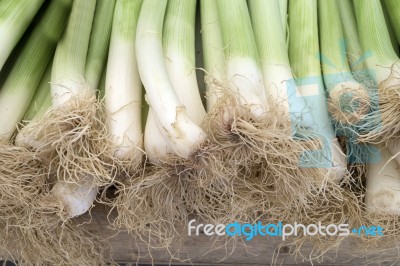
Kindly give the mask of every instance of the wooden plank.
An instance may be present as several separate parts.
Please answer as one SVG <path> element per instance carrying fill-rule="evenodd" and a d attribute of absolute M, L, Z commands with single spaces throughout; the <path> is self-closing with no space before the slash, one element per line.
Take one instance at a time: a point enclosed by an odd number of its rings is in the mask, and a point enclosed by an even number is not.
<path fill-rule="evenodd" d="M 274 264 L 281 265 L 311 265 L 311 263 L 302 261 L 301 259 L 290 254 L 288 248 L 281 248 L 278 255 L 276 251 L 282 242 L 272 238 L 261 237 L 255 238 L 245 246 L 242 244 L 238 243 L 233 253 L 232 247 L 215 249 L 215 243 L 211 237 L 204 235 L 187 237 L 179 249 L 171 248 L 171 252 L 179 257 L 182 261 L 176 259 L 172 259 L 169 253 L 164 249 L 149 249 L 145 243 L 138 241 L 132 236 L 124 232 L 117 233 L 116 231 L 111 230 L 107 218 L 107 211 L 104 207 L 100 206 L 93 209 L 91 215 L 91 223 L 83 225 L 95 234 L 107 238 L 112 249 L 111 254 L 115 261 L 122 263 L 133 263 L 165 265 L 172 263 L 175 265 L 189 265 L 192 263 L 196 265 L 266 265 Z M 399 255 L 398 250 L 388 250 L 383 254 L 371 256 L 363 255 L 358 257 L 354 257 L 355 251 L 351 241 L 344 241 L 340 246 L 336 252 L 328 253 L 320 263 L 313 262 L 319 265 L 364 265 L 373 259 L 377 262 L 368 265 L 390 265 Z M 79 222 L 87 221 L 88 215 L 79 218 Z M 305 248 L 303 253 L 307 255 L 310 249 Z"/>

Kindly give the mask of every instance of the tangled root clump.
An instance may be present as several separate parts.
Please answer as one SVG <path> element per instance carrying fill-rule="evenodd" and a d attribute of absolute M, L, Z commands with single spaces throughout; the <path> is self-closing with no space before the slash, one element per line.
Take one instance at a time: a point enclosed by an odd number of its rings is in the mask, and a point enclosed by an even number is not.
<path fill-rule="evenodd" d="M 370 94 L 366 87 L 361 84 L 359 84 L 352 82 L 345 82 L 345 83 L 337 85 L 341 94 L 335 93 L 331 93 L 331 96 L 328 100 L 328 109 L 335 123 L 339 123 L 346 126 L 356 124 L 365 119 L 367 115 L 371 108 L 371 103 Z M 335 90 L 336 88 L 332 89 Z"/>
<path fill-rule="evenodd" d="M 139 236 L 142 240 L 148 242 L 149 246 L 166 247 L 171 245 L 176 236 L 182 235 L 178 228 L 181 228 L 187 220 L 188 214 L 184 201 L 181 195 L 185 195 L 184 185 L 178 177 L 169 175 L 165 168 L 155 166 L 151 169 L 147 169 L 146 173 L 137 178 L 128 179 L 123 183 L 117 185 L 117 195 L 112 206 L 117 210 L 117 216 L 113 223 L 116 228 L 125 229 L 134 234 Z"/>
<path fill-rule="evenodd" d="M 391 68 L 391 72 L 388 78 L 379 84 L 377 92 L 375 92 L 377 100 L 378 107 L 371 111 L 366 119 L 367 121 L 363 127 L 363 132 L 361 132 L 359 139 L 362 142 L 378 144 L 383 143 L 391 139 L 395 139 L 399 137 L 400 128 L 400 124 L 397 118 L 400 117 L 400 70 L 398 64 L 393 64 Z"/>
<path fill-rule="evenodd" d="M 12 215 L 15 209 L 22 207 L 27 207 L 31 203 L 31 199 L 41 193 L 46 184 L 47 171 L 39 157 L 35 153 L 24 148 L 18 147 L 6 143 L 0 145 L 0 216 L 5 217 Z"/>
<path fill-rule="evenodd" d="M 34 143 L 42 143 L 37 147 L 31 147 L 37 150 L 38 156 L 47 161 L 51 170 L 56 173 L 59 179 L 68 182 L 73 182 L 77 183 L 81 182 L 82 176 L 89 175 L 96 177 L 93 181 L 96 185 L 100 186 L 108 184 L 112 182 L 115 177 L 109 174 L 114 172 L 115 165 L 110 142 L 104 120 L 104 113 L 103 102 L 98 102 L 95 93 L 83 83 L 81 95 L 71 97 L 69 101 L 60 107 L 51 107 L 41 118 L 32 120 L 29 127 L 24 132 L 24 137 L 33 140 Z"/>
<path fill-rule="evenodd" d="M 65 210 L 62 202 L 50 195 L 50 186 L 43 186 L 41 193 L 30 196 L 30 204 L 26 206 L 15 206 L 12 211 L 5 216 L 0 217 L 0 241 L 1 245 L 0 250 L 4 259 L 10 260 L 22 265 L 41 265 L 45 264 L 60 265 L 104 265 L 108 260 L 105 255 L 105 249 L 106 243 L 99 237 L 95 236 L 85 229 L 76 224 L 71 220 L 67 218 L 67 210 Z"/>
<path fill-rule="evenodd" d="M 67 207 L 60 199 L 54 197 L 50 191 L 53 183 L 51 179 L 54 175 L 60 181 L 78 185 L 88 181 L 87 176 L 96 177 L 93 181 L 93 186 L 103 185 L 112 182 L 114 162 L 108 144 L 108 136 L 103 122 L 101 103 L 97 102 L 94 94 L 89 90 L 85 88 L 82 93 L 82 97 L 74 97 L 63 107 L 52 107 L 40 118 L 31 122 L 31 126 L 25 131 L 23 136 L 35 141 L 29 142 L 41 145 L 28 149 L 5 144 L 0 147 L 0 178 L 3 182 L 0 186 L 2 193 L 0 197 L 0 224 L 2 228 L 0 235 L 1 251 L 5 258 L 19 263 L 37 265 L 45 264 L 68 265 L 97 265 L 104 264 L 103 245 L 99 239 L 85 230 L 77 227 L 69 217 Z"/>
<path fill-rule="evenodd" d="M 330 183 L 324 188 L 328 191 L 321 191 L 308 198 L 311 208 L 304 207 L 300 208 L 287 206 L 293 213 L 290 221 L 282 220 L 291 224 L 297 223 L 307 226 L 311 224 L 326 226 L 330 224 L 348 224 L 349 231 L 353 228 L 357 228 L 365 224 L 365 215 L 362 200 L 363 195 L 353 182 L 348 179 L 339 184 Z M 291 254 L 301 258 L 303 261 L 320 262 L 330 253 L 336 251 L 344 241 L 354 241 L 355 246 L 357 242 L 357 237 L 353 235 L 347 236 L 341 236 L 337 234 L 333 236 L 317 234 L 312 236 L 303 234 L 302 228 L 298 236 L 291 236 L 280 245 L 289 248 Z M 270 219 L 276 219 L 273 215 Z"/>
<path fill-rule="evenodd" d="M 293 221 L 296 217 L 305 220 L 309 217 L 318 217 L 328 220 L 323 211 L 335 208 L 333 216 L 336 220 L 345 220 L 348 213 L 356 212 L 356 206 L 350 204 L 349 211 L 343 211 L 345 190 L 334 180 L 335 172 L 333 168 L 299 167 L 302 162 L 313 166 L 319 159 L 309 155 L 306 151 L 321 150 L 321 144 L 314 133 L 299 129 L 298 137 L 293 137 L 293 129 L 288 117 L 286 120 L 279 107 L 261 117 L 255 117 L 247 107 L 241 105 L 233 93 L 221 90 L 221 96 L 214 109 L 210 111 L 202 126 L 209 135 L 208 143 L 203 143 L 189 159 L 180 159 L 173 155 L 160 165 L 153 165 L 146 169 L 141 177 L 128 180 L 119 187 L 118 192 L 122 195 L 117 198 L 115 205 L 118 215 L 113 224 L 118 228 L 123 228 L 140 235 L 157 246 L 166 247 L 171 245 L 176 236 L 184 236 L 180 230 L 185 228 L 190 217 L 194 215 L 207 222 L 218 223 L 241 222 L 252 223 L 269 216 L 284 221 Z M 316 203 L 320 203 L 320 209 L 313 211 Z M 329 199 L 336 202 L 329 207 Z"/>
<path fill-rule="evenodd" d="M 318 134 L 300 129 L 294 132 L 290 120 L 279 107 L 273 108 L 261 117 L 256 117 L 245 107 L 238 102 L 237 96 L 226 90 L 216 80 L 210 80 L 218 85 L 223 92 L 218 102 L 205 121 L 203 125 L 210 137 L 210 142 L 215 144 L 214 150 L 211 152 L 213 161 L 218 161 L 217 167 L 208 170 L 200 178 L 203 184 L 207 184 L 207 180 L 212 180 L 214 184 L 221 180 L 225 187 L 230 187 L 230 208 L 241 206 L 241 211 L 236 215 L 243 215 L 244 220 L 257 220 L 261 214 L 267 211 L 274 212 L 281 217 L 291 217 L 291 212 L 286 206 L 295 206 L 301 208 L 309 204 L 308 198 L 320 191 L 324 191 L 324 187 L 338 182 L 334 177 L 336 173 L 333 165 L 328 169 L 318 166 L 320 158 L 314 156 L 312 151 L 321 150 L 321 143 L 318 139 Z M 229 112 L 229 120 L 226 114 L 227 108 Z"/>
<path fill-rule="evenodd" d="M 201 175 L 206 176 L 213 173 L 207 171 L 214 161 L 209 158 L 210 152 L 209 144 L 204 143 L 191 158 L 185 159 L 172 155 L 164 161 L 156 165 L 148 165 L 140 177 L 128 179 L 123 183 L 117 185 L 117 196 L 112 204 L 119 214 L 113 223 L 115 227 L 125 229 L 138 235 L 150 245 L 160 247 L 169 247 L 180 238 L 184 238 L 186 231 L 181 229 L 186 227 L 190 217 L 197 214 L 196 219 L 201 219 L 209 222 L 220 223 L 226 221 L 231 221 L 231 213 L 236 211 L 230 204 L 231 199 L 230 188 L 222 182 L 215 183 L 211 182 L 201 185 Z"/>
<path fill-rule="evenodd" d="M 68 218 L 64 204 L 50 195 L 51 183 L 49 179 L 49 170 L 47 166 L 35 152 L 19 147 L 6 144 L 0 146 L 0 177 L 1 181 L 0 188 L 1 192 L 0 201 L 0 254 L 3 259 L 13 261 L 21 265 L 41 265 L 45 264 L 62 265 L 96 265 L 105 264 L 106 259 L 103 255 L 103 243 L 100 238 L 92 235 L 84 229 L 77 227 Z"/>

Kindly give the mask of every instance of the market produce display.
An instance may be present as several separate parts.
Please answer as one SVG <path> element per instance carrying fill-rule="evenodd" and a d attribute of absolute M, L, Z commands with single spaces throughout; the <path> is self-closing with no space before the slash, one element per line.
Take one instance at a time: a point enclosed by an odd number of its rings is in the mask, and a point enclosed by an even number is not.
<path fill-rule="evenodd" d="M 105 205 L 111 214 L 108 222 L 115 231 L 126 231 L 152 247 L 167 248 L 187 234 L 188 223 L 193 217 L 208 224 L 257 223 L 345 224 L 352 228 L 383 225 L 384 235 L 372 238 L 367 235 L 300 235 L 287 239 L 285 244 L 304 260 L 317 261 L 347 238 L 351 238 L 359 250 L 379 251 L 396 247 L 399 239 L 400 189 L 400 77 L 399 72 L 400 2 L 393 0 L 88 0 L 0 0 L 0 258 L 31 265 L 99 265 L 114 262 L 106 252 L 108 242 L 76 223 L 76 217 L 89 213 L 94 205 Z M 311 255 L 301 253 L 303 245 L 313 246 Z"/>

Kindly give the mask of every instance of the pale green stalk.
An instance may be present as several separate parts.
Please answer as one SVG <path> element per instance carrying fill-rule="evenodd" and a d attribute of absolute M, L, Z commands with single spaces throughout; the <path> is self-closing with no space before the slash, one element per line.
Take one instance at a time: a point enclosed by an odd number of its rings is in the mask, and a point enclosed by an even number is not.
<path fill-rule="evenodd" d="M 0 138 L 4 140 L 9 140 L 13 134 L 17 125 L 23 117 L 35 93 L 37 87 L 54 52 L 57 43 L 64 29 L 68 17 L 71 4 L 70 0 L 52 1 L 46 11 L 40 19 L 21 51 L 6 80 L 3 86 L 0 90 L 0 119 L 1 123 L 0 132 Z"/>
<path fill-rule="evenodd" d="M 355 15 L 354 7 L 351 0 L 336 0 L 339 8 L 342 25 L 346 46 L 347 57 L 348 57 L 350 68 L 352 72 L 356 72 L 365 69 L 364 60 L 365 55 L 362 50 L 358 35 L 357 24 L 356 20 Z"/>
<path fill-rule="evenodd" d="M 377 86 L 374 97 L 378 99 L 379 108 L 371 113 L 372 126 L 368 125 L 367 133 L 359 138 L 365 142 L 379 143 L 386 142 L 390 150 L 395 154 L 400 153 L 400 145 L 395 145 L 388 140 L 397 141 L 400 130 L 399 121 L 400 104 L 399 89 L 400 85 L 399 78 L 399 74 L 400 64 L 399 59 L 390 41 L 390 36 L 380 0 L 371 0 L 367 1 L 353 0 L 356 12 L 359 34 L 362 47 L 364 52 L 370 52 L 372 55 L 366 58 L 366 64 L 369 71 Z"/>
<path fill-rule="evenodd" d="M 40 82 L 37 89 L 24 117 L 24 121 L 28 122 L 37 116 L 40 117 L 43 112 L 47 110 L 47 108 L 51 106 L 51 102 L 50 83 L 51 77 L 52 61 L 50 61 Z"/>
<path fill-rule="evenodd" d="M 107 57 L 109 48 L 112 24 L 115 2 L 115 0 L 97 0 L 97 1 L 89 44 L 88 53 L 86 61 L 85 72 L 85 78 L 89 84 L 93 89 L 98 90 L 101 74 L 106 65 Z"/>
<path fill-rule="evenodd" d="M 318 9 L 321 41 L 321 52 L 322 68 L 324 75 L 328 76 L 340 73 L 343 73 L 343 76 L 351 74 L 350 68 L 345 56 L 345 45 L 341 19 L 337 1 L 323 1 L 318 3 Z M 328 86 L 326 90 L 330 91 L 333 87 Z M 329 84 L 328 80 L 325 81 L 328 83 Z"/>
<path fill-rule="evenodd" d="M 74 1 L 71 13 L 66 30 L 63 35 L 58 44 L 55 55 L 53 64 L 51 89 L 54 106 L 60 106 L 66 103 L 70 98 L 82 94 L 85 72 L 86 59 L 88 50 L 90 36 L 96 3 L 96 0 L 77 0 Z"/>
<path fill-rule="evenodd" d="M 4 1 L 0 1 L 0 38 L 1 42 L 0 57 L 0 71 L 14 48 L 33 19 L 35 15 L 45 0 L 21 0 L 17 1 L 9 0 Z"/>
<path fill-rule="evenodd" d="M 363 85 L 355 80 L 349 66 L 346 54 L 345 42 L 340 14 L 337 1 L 319 1 L 318 7 L 321 42 L 321 59 L 323 76 L 326 89 L 329 95 L 329 98 L 333 107 L 331 111 L 336 120 L 345 124 L 352 123 L 357 123 L 362 116 L 368 111 L 364 107 L 369 105 L 369 97 L 368 93 Z"/>
<path fill-rule="evenodd" d="M 51 94 L 50 87 L 51 74 L 52 64 L 52 59 L 48 65 L 46 70 L 40 82 L 33 98 L 28 108 L 23 120 L 26 124 L 17 134 L 15 140 L 15 145 L 22 147 L 29 148 L 39 148 L 42 143 L 35 141 L 28 133 L 34 131 L 34 123 L 30 123 L 34 120 L 38 120 L 42 118 L 44 114 L 48 111 L 52 104 Z"/>
<path fill-rule="evenodd" d="M 215 0 L 200 0 L 201 28 L 202 47 L 204 66 L 207 75 L 212 79 L 222 82 L 225 78 L 225 70 L 224 47 L 219 19 L 217 9 L 217 4 Z M 218 98 L 218 92 L 214 91 L 215 86 L 206 82 L 207 100 L 207 111 L 210 111 L 213 107 Z"/>
<path fill-rule="evenodd" d="M 397 55 L 392 46 L 383 11 L 381 4 L 379 0 L 371 0 L 365 1 L 357 0 L 353 0 L 355 8 L 357 20 L 358 30 L 363 51 L 373 53 L 368 57 L 366 59 L 366 65 L 376 83 L 379 84 L 388 78 L 391 72 L 391 67 L 398 59 Z"/>
<path fill-rule="evenodd" d="M 327 146 L 323 146 L 320 152 L 325 158 L 320 158 L 320 164 L 324 163 L 326 168 L 336 170 L 336 178 L 341 179 L 346 171 L 346 159 L 344 154 L 339 145 L 328 111 L 328 107 L 321 72 L 320 61 L 317 55 L 320 53 L 319 47 L 318 28 L 318 15 L 317 0 L 297 0 L 290 3 L 289 10 L 290 21 L 289 22 L 289 57 L 296 83 L 299 89 L 305 93 L 310 110 L 314 123 L 313 129 L 324 138 L 323 144 L 328 144 Z"/>
<path fill-rule="evenodd" d="M 307 119 L 310 117 L 303 115 L 309 113 L 305 99 L 294 83 L 291 67 L 289 63 L 288 51 L 285 36 L 282 30 L 282 22 L 280 18 L 278 1 L 273 1 L 251 0 L 249 3 L 253 28 L 256 42 L 260 56 L 262 67 L 262 74 L 264 86 L 266 90 L 268 99 L 281 108 L 285 113 L 286 118 L 291 118 L 292 125 L 305 125 L 309 126 L 313 123 Z M 306 120 L 299 120 L 304 118 Z"/>
<path fill-rule="evenodd" d="M 309 77 L 320 77 L 322 80 L 320 62 L 318 56 L 320 52 L 319 48 L 318 25 L 317 0 L 300 0 L 289 3 L 289 14 L 291 19 L 289 21 L 289 58 L 293 73 L 296 78 L 300 80 Z"/>
<path fill-rule="evenodd" d="M 262 81 L 262 76 L 259 61 L 259 57 L 254 36 L 247 4 L 245 0 L 217 0 L 218 14 L 225 48 L 226 70 L 226 79 L 228 83 L 228 88 L 238 95 L 240 103 L 250 109 L 253 114 L 257 117 L 261 117 L 268 108 L 265 92 Z"/>
<path fill-rule="evenodd" d="M 400 31 L 398 25 L 399 19 L 397 18 L 396 17 L 399 10 L 398 6 L 399 2 L 397 1 L 393 3 L 389 3 L 391 1 L 381 0 L 381 4 L 386 24 L 387 29 L 389 33 L 391 43 L 394 50 L 397 56 L 399 56 L 399 49 Z M 383 4 L 387 2 L 387 5 Z"/>
<path fill-rule="evenodd" d="M 191 120 L 200 125 L 206 114 L 201 98 L 197 82 L 195 60 L 195 32 L 196 0 L 188 0 L 184 1 L 178 0 L 169 0 L 168 2 L 163 29 L 163 47 L 165 56 L 167 71 L 179 100 L 186 108 L 186 112 Z"/>
<path fill-rule="evenodd" d="M 97 98 L 100 100 L 103 100 L 105 95 L 105 85 L 106 77 L 107 67 L 104 67 L 103 69 L 99 83 L 98 90 Z"/>
<path fill-rule="evenodd" d="M 382 0 L 381 2 L 385 17 L 388 15 L 390 19 L 390 26 L 392 26 L 394 32 L 398 42 L 400 42 L 400 25 L 397 23 L 400 23 L 400 9 L 399 2 L 395 0 Z"/>
<path fill-rule="evenodd" d="M 282 27 L 285 38 L 285 40 L 287 35 L 288 21 L 288 0 L 279 0 L 279 10 L 281 15 L 282 23 Z"/>

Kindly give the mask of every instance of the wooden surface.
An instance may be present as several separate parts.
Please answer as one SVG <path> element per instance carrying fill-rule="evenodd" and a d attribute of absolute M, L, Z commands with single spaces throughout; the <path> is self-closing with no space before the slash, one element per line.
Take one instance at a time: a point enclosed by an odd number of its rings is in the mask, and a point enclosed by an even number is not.
<path fill-rule="evenodd" d="M 93 233 L 103 237 L 107 237 L 111 247 L 112 258 L 116 261 L 122 263 L 132 263 L 164 265 L 170 264 L 175 265 L 255 265 L 311 265 L 311 263 L 300 259 L 290 254 L 288 248 L 281 248 L 278 255 L 277 250 L 281 242 L 274 238 L 270 237 L 256 238 L 247 243 L 247 247 L 237 242 L 236 248 L 232 252 L 232 245 L 228 244 L 228 249 L 223 248 L 215 249 L 220 243 L 216 243 L 208 236 L 204 235 L 187 237 L 180 246 L 179 251 L 171 248 L 171 252 L 178 256 L 180 260 L 172 259 L 170 254 L 166 250 L 158 249 L 150 249 L 151 257 L 149 254 L 149 250 L 146 244 L 125 233 L 117 233 L 110 229 L 106 214 L 106 209 L 101 206 L 93 209 L 91 223 L 84 225 Z M 323 261 L 318 263 L 314 261 L 314 265 L 366 265 L 369 261 L 369 265 L 400 265 L 400 262 L 393 263 L 399 256 L 399 251 L 395 250 L 386 251 L 373 256 L 365 254 L 354 256 L 355 252 L 354 247 L 350 241 L 344 241 L 340 246 L 336 252 L 332 252 L 323 257 Z M 84 221 L 88 217 L 82 217 L 79 221 Z M 309 250 L 305 249 L 303 254 L 308 254 Z"/>

